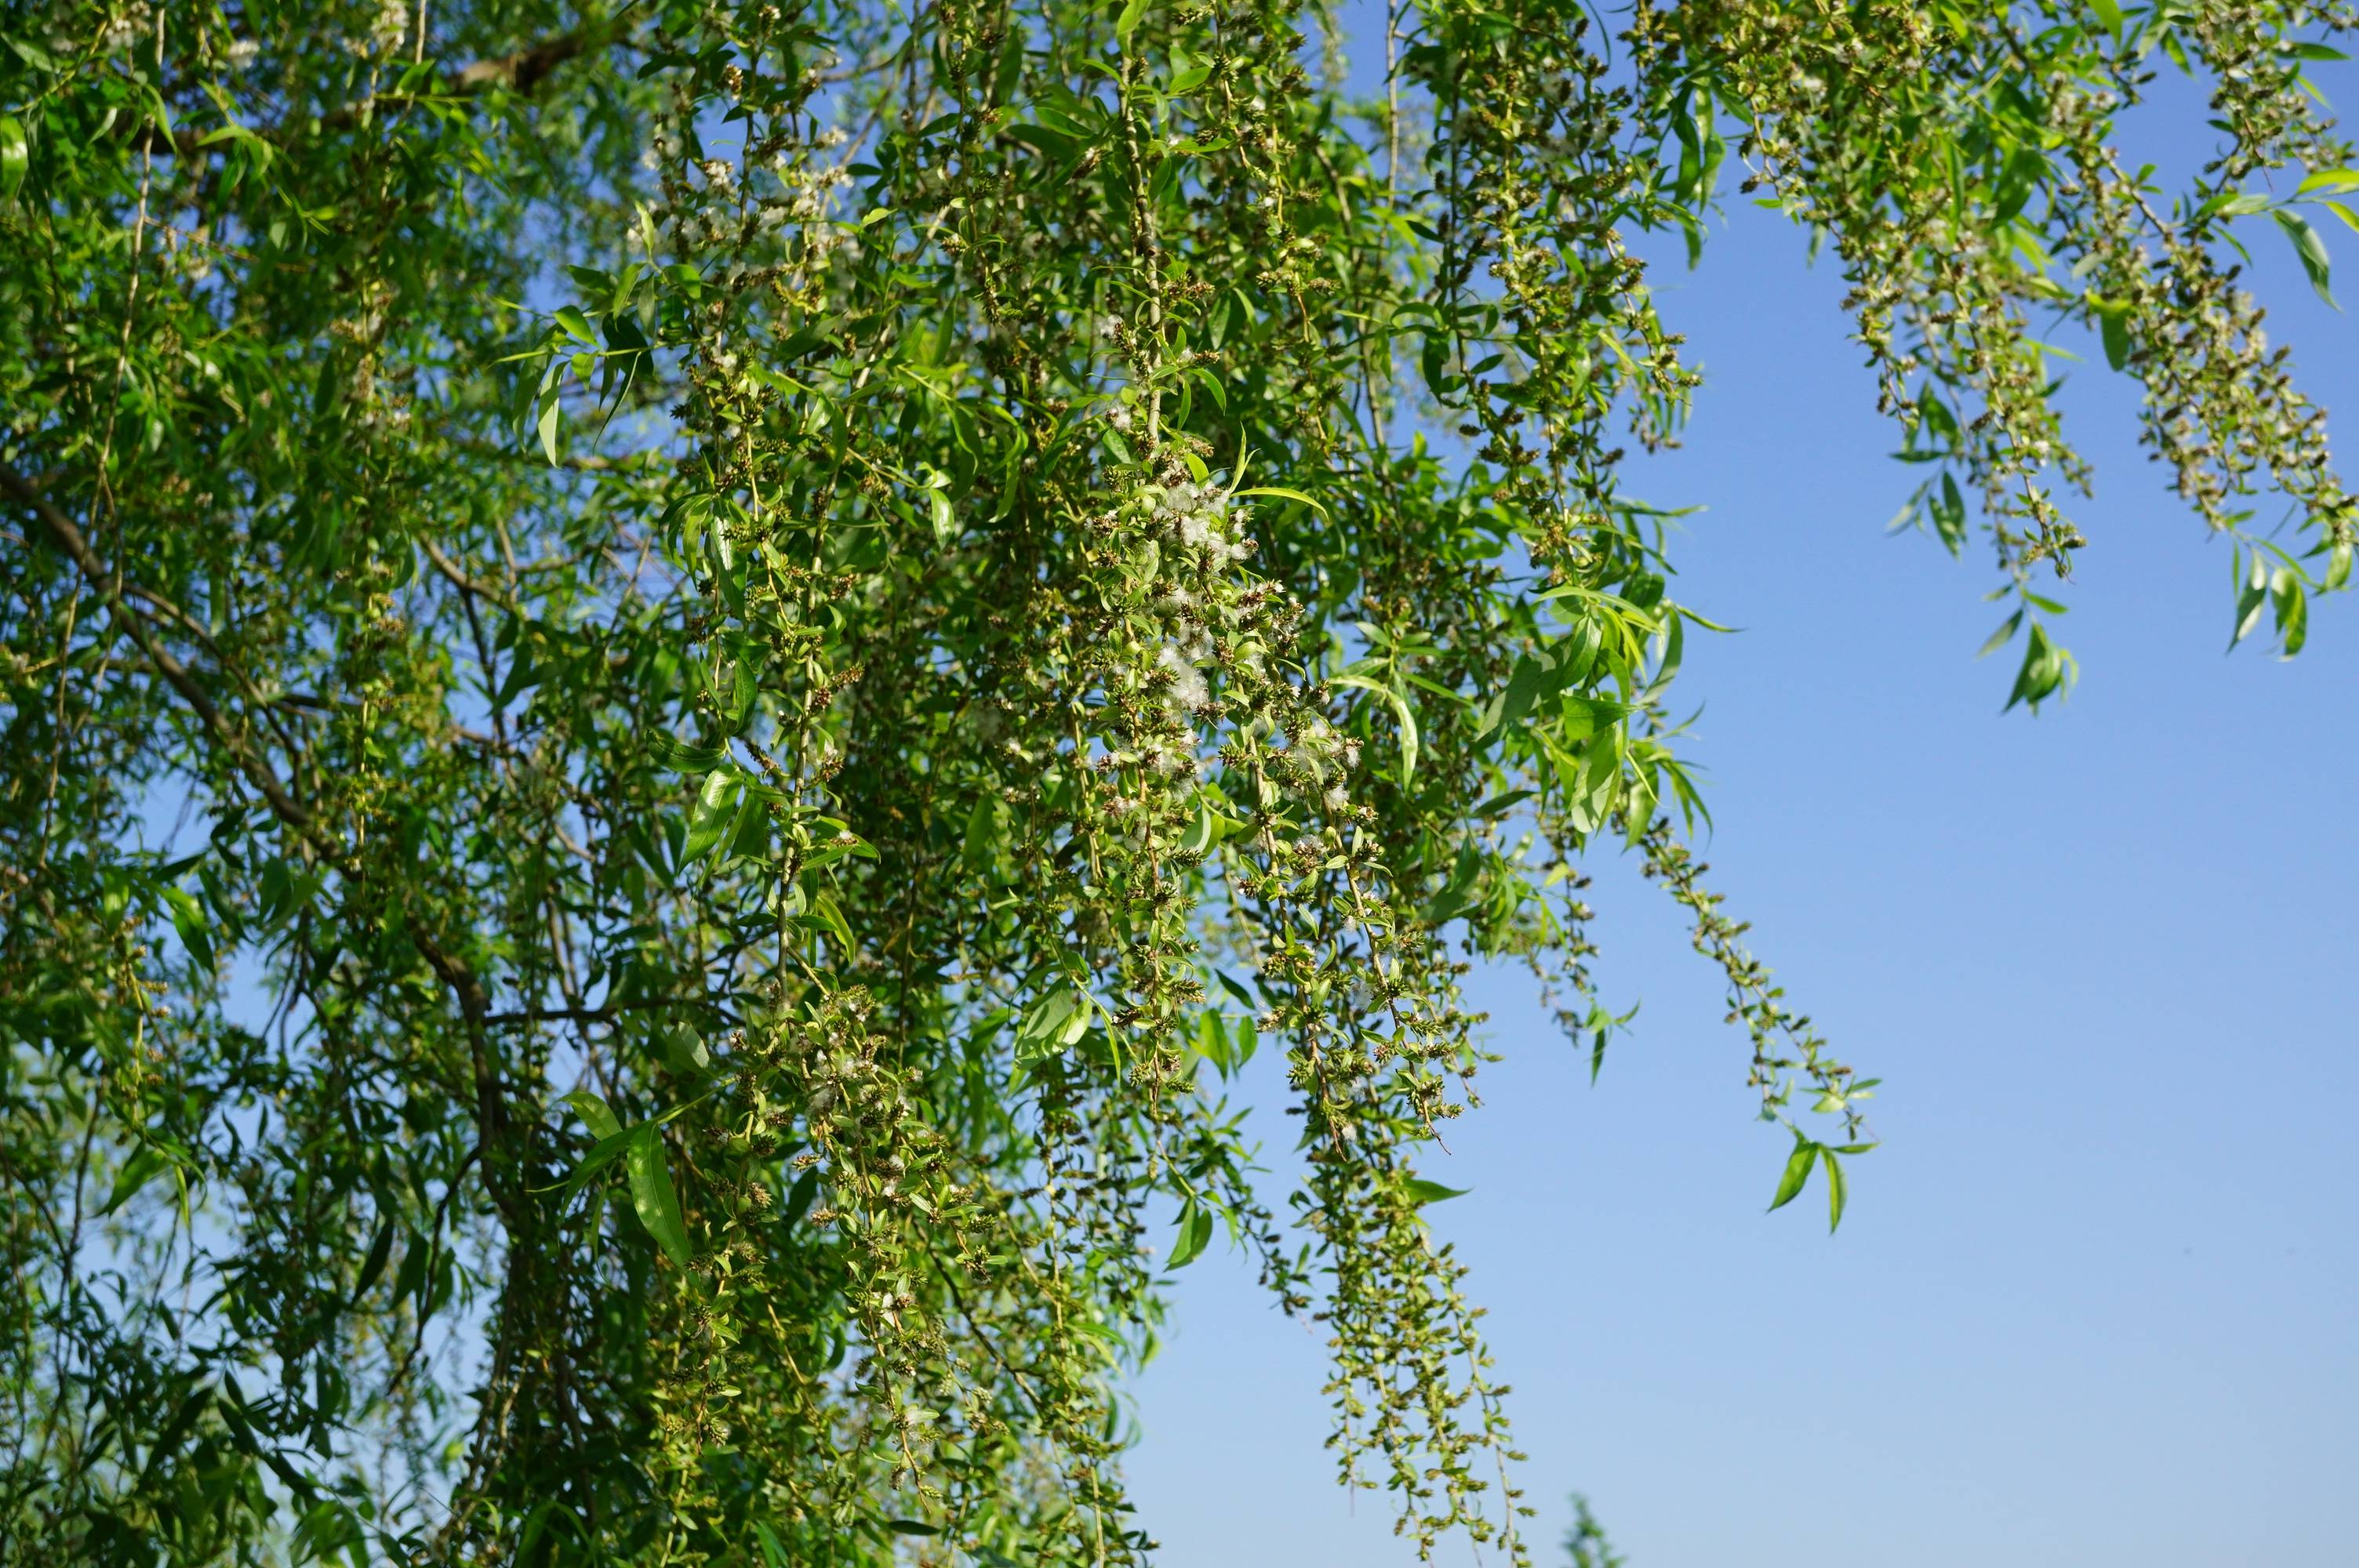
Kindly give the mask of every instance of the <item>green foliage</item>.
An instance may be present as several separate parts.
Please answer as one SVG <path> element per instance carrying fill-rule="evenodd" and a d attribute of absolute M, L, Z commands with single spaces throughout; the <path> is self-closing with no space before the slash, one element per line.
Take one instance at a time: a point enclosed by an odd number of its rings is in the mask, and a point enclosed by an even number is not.
<path fill-rule="evenodd" d="M 1361 102 L 1305 59 L 1326 14 L 1261 0 L 880 3 L 64 3 L 0 10 L 0 1181 L 1 1558 L 12 1563 L 1123 1563 L 1149 1546 L 1121 1490 L 1119 1377 L 1153 1350 L 1165 1271 L 1240 1248 L 1285 1308 L 1325 1325 L 1341 1475 L 1387 1493 L 1420 1551 L 1453 1530 L 1527 1561 L 1502 1387 L 1427 1206 L 1462 1195 L 1418 1171 L 1485 1059 L 1458 981 L 1482 957 L 1529 962 L 1595 1070 L 1629 1019 L 1592 992 L 1585 859 L 1635 848 L 1724 978 L 1765 1118 L 1794 1129 L 1780 1205 L 1821 1170 L 1837 1221 L 1867 1092 L 1751 954 L 1690 849 L 1703 808 L 1668 700 L 1688 636 L 1717 630 L 1673 595 L 1665 514 L 1622 493 L 1622 446 L 1674 440 L 1694 388 L 1628 237 L 1676 230 L 1696 247 L 1727 175 L 1831 243 L 1919 486 L 1905 519 L 1992 548 L 2025 650 L 2009 703 L 2060 697 L 2077 668 L 2051 629 L 2078 535 L 2054 495 L 2087 477 L 2060 429 L 2036 320 L 2082 324 L 2145 390 L 2144 438 L 2208 524 L 2237 535 L 2235 631 L 2301 648 L 2311 599 L 2348 584 L 2354 522 L 2312 408 L 2234 280 L 2242 219 L 2288 240 L 2322 294 L 2357 174 L 2303 81 L 2344 6 L 1642 4 L 1616 44 L 1565 0 L 1424 0 L 1389 14 L 1383 95 Z M 2212 82 L 2220 158 L 2174 199 L 2113 150 L 2112 122 L 2159 67 Z M 1225 1096 L 1259 1053 L 1280 1058 L 1309 1176 L 1274 1200 Z M 2290 545 L 2247 531 L 2264 486 L 2291 500 Z"/>
<path fill-rule="evenodd" d="M 1626 1560 L 1614 1550 L 1603 1528 L 1594 1518 L 1585 1497 L 1577 1494 L 1571 1498 L 1576 1517 L 1564 1542 L 1569 1568 L 1624 1568 Z"/>

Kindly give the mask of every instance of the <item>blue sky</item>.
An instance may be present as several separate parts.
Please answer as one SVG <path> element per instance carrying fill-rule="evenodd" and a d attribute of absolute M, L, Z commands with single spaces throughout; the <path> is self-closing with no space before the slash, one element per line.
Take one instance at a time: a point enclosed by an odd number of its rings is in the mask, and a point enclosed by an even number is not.
<path fill-rule="evenodd" d="M 1706 708 L 1693 751 L 1712 770 L 1714 876 L 1766 958 L 1861 1070 L 1886 1079 L 1841 1234 L 1828 1238 L 1821 1194 L 1764 1217 L 1787 1141 L 1752 1119 L 1743 1043 L 1668 901 L 1610 850 L 1593 867 L 1607 1000 L 1645 1008 L 1594 1087 L 1516 972 L 1474 978 L 1502 1062 L 1429 1173 L 1474 1195 L 1430 1211 L 1468 1262 L 1512 1396 L 1545 1563 L 1581 1488 L 1637 1568 L 1864 1564 L 2029 1568 L 2349 1568 L 2359 1557 L 2359 1032 L 2351 1016 L 2359 598 L 2321 601 L 2302 657 L 2282 664 L 2256 638 L 2232 656 L 2229 550 L 2172 498 L 2134 442 L 2132 388 L 2089 349 L 2065 395 L 2099 491 L 2072 508 L 2089 537 L 2060 628 L 2084 676 L 2064 705 L 2002 716 L 2013 657 L 1973 655 L 1999 618 L 1984 560 L 1882 530 L 1911 486 L 1839 308 L 1842 282 L 1782 221 L 1737 207 L 1693 275 L 1658 244 L 1658 287 L 1708 380 L 1687 449 L 1641 470 L 1640 494 L 1708 509 L 1689 521 L 1675 594 L 1742 633 L 1691 641 L 1682 688 Z M 1129 1473 L 1169 1568 L 1415 1562 L 1379 1493 L 1350 1501 L 1331 1479 L 1319 1336 L 1268 1307 L 1242 1259 L 1216 1249 L 1180 1275 L 1170 1342 L 1134 1386 L 1144 1435 Z M 2275 230 L 2253 219 L 2256 287 L 2312 395 L 2359 418 L 2358 327 L 2315 299 Z M 2207 138 L 2182 92 L 2133 151 L 2183 163 Z M 1291 1127 L 1263 1119 L 1268 1162 L 1283 1172 Z M 1281 1104 L 1277 1063 L 1264 1057 L 1248 1092 Z M 2359 239 L 2329 233 L 2359 280 Z"/>

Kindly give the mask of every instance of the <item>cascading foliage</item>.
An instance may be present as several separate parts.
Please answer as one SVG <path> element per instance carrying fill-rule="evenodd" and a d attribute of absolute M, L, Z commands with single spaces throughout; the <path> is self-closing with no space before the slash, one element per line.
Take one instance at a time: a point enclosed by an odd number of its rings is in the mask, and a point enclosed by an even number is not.
<path fill-rule="evenodd" d="M 1777 1199 L 1822 1169 L 1836 1218 L 1866 1088 L 1792 1010 L 1703 882 L 1669 690 L 1697 615 L 1669 598 L 1662 514 L 1621 494 L 1623 448 L 1674 440 L 1696 386 L 1630 245 L 1648 231 L 1703 239 L 1715 192 L 1739 186 L 1813 229 L 1839 264 L 1931 532 L 1994 553 L 2024 646 L 2012 699 L 2040 704 L 2073 673 L 2048 623 L 2080 537 L 2060 498 L 2080 483 L 2042 339 L 2078 324 L 2146 391 L 2143 437 L 2209 527 L 2239 536 L 2237 628 L 2302 645 L 2310 596 L 2345 584 L 2357 525 L 2321 426 L 2236 280 L 2239 241 L 2281 227 L 2322 291 L 2351 157 L 2301 74 L 2354 19 L 2347 5 L 1640 4 L 1609 20 L 1566 0 L 1430 0 L 1344 15 L 1259 0 L 197 3 L 0 6 L 0 1558 L 12 1563 L 1130 1563 L 1151 1545 L 1122 1494 L 1117 1379 L 1153 1346 L 1161 1276 L 1219 1241 L 1249 1252 L 1278 1303 L 1324 1325 L 1340 1474 L 1386 1494 L 1420 1552 L 1457 1530 L 1525 1562 L 1505 1400 L 1417 1160 L 1467 1106 L 1484 1048 L 1458 983 L 1477 957 L 1527 960 L 1588 1050 L 1617 1026 L 1590 988 L 1585 858 L 1636 848 L 1723 975 L 1768 1119 L 1804 1106 Z M 2118 150 L 2114 122 L 2158 70 L 2191 72 L 2213 93 L 2218 159 L 2172 191 Z M 1225 1088 L 1257 1050 L 1281 1058 L 1308 1177 L 1283 1197 L 1262 1190 Z"/>

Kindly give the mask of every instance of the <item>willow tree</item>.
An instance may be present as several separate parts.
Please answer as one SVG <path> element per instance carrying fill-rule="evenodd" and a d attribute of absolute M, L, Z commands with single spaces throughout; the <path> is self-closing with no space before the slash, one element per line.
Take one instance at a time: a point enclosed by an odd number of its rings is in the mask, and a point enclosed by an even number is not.
<path fill-rule="evenodd" d="M 1583 863 L 1635 849 L 1723 978 L 1791 1195 L 1818 1176 L 1837 1218 L 1866 1087 L 1787 1003 L 1690 857 L 1701 806 L 1666 696 L 1701 616 L 1669 596 L 1662 516 L 1619 489 L 1624 449 L 1672 441 L 1697 385 L 1631 245 L 1652 232 L 1703 242 L 1715 194 L 1739 189 L 1810 229 L 1837 257 L 1930 532 L 1995 562 L 2023 651 L 2011 698 L 2037 708 L 2072 675 L 2048 622 L 2081 538 L 2060 501 L 2082 481 L 2038 335 L 2077 323 L 2145 393 L 2143 437 L 2206 526 L 2239 536 L 2239 636 L 2270 615 L 2287 653 L 2351 566 L 2354 507 L 2236 269 L 2240 240 L 2282 229 L 2323 289 L 2319 218 L 2359 181 L 2301 73 L 2354 14 L 2343 4 L 1639 3 L 1609 28 L 1570 0 L 1419 0 L 1355 20 L 1266 0 L 646 0 L 613 6 L 551 0 L 49 0 L 0 18 L 0 716 L 1 1173 L 0 1556 L 10 1562 L 1128 1563 L 1152 1544 L 1120 1487 L 1118 1379 L 1152 1345 L 1166 1273 L 1216 1245 L 1249 1254 L 1278 1304 L 1324 1325 L 1342 1477 L 1386 1492 L 1419 1550 L 1459 1530 L 1524 1561 L 1505 1400 L 1417 1161 L 1473 1098 L 1484 1043 L 1459 989 L 1473 962 L 1527 961 L 1585 1051 L 1615 1025 L 1591 994 Z M 2158 70 L 2190 71 L 2212 92 L 2218 157 L 2177 191 L 2116 152 L 2114 122 Z M 1228 1086 L 1256 1050 L 1281 1059 L 1308 1176 L 1283 1195 L 1259 1187 Z"/>

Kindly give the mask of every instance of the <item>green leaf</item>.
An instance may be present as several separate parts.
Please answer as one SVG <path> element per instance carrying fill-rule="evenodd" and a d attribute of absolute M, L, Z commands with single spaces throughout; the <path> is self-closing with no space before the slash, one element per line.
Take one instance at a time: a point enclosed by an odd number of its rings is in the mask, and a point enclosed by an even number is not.
<path fill-rule="evenodd" d="M 706 773 L 721 765 L 729 757 L 726 747 L 695 745 L 680 741 L 667 731 L 654 730 L 647 733 L 647 741 L 649 752 L 667 767 L 679 773 Z"/>
<path fill-rule="evenodd" d="M 2131 345 L 2127 330 L 2128 306 L 2126 302 L 2105 299 L 2091 294 L 2087 299 L 2088 306 L 2095 317 L 2108 363 L 2115 371 L 2126 370 Z"/>
<path fill-rule="evenodd" d="M 587 318 L 579 308 L 570 305 L 558 308 L 553 314 L 557 324 L 568 336 L 591 348 L 599 347 L 600 341 Z"/>
<path fill-rule="evenodd" d="M 1571 697 L 1563 700 L 1564 719 L 1559 733 L 1568 742 L 1603 736 L 1618 737 L 1622 722 L 1633 710 L 1630 705 L 1603 697 Z"/>
<path fill-rule="evenodd" d="M 2104 351 L 2110 367 L 2120 372 L 2127 367 L 2130 346 L 2125 318 L 2121 314 L 2109 313 L 2101 317 L 2100 323 Z"/>
<path fill-rule="evenodd" d="M 684 1024 L 674 1024 L 663 1033 L 666 1064 L 675 1077 L 687 1082 L 700 1081 L 713 1075 L 709 1052 L 698 1032 Z"/>
<path fill-rule="evenodd" d="M 355 1303 L 370 1290 L 382 1275 L 389 1260 L 394 1233 L 394 1226 L 391 1216 L 382 1218 L 369 1250 L 364 1258 L 356 1278 L 351 1299 Z"/>
<path fill-rule="evenodd" d="M 2317 195 L 2337 195 L 2359 190 L 2359 171 L 2345 167 L 2312 172 L 2299 183 L 2295 193 L 2297 198 Z"/>
<path fill-rule="evenodd" d="M 1229 1072 L 1230 1061 L 1229 1048 L 1222 1015 L 1207 1008 L 1200 1016 L 1194 1045 L 1198 1054 L 1210 1062 L 1224 1076 Z"/>
<path fill-rule="evenodd" d="M 6 38 L 6 47 L 37 70 L 56 74 L 63 69 L 55 58 L 28 39 L 17 38 Z"/>
<path fill-rule="evenodd" d="M 2269 597 L 2266 579 L 2256 559 L 2253 576 L 2239 594 L 2230 647 L 2239 644 L 2257 625 Z"/>
<path fill-rule="evenodd" d="M 560 1102 L 572 1108 L 595 1140 L 603 1141 L 618 1136 L 623 1130 L 620 1122 L 602 1097 L 587 1089 L 576 1089 L 560 1098 Z"/>
<path fill-rule="evenodd" d="M 131 1154 L 119 1171 L 105 1203 L 98 1212 L 103 1216 L 111 1216 L 158 1173 L 172 1165 L 171 1157 L 152 1144 L 143 1144 Z"/>
<path fill-rule="evenodd" d="M 1499 793 L 1481 802 L 1470 815 L 1476 818 L 1486 819 L 1500 816 L 1523 801 L 1534 797 L 1536 792 L 1527 788 L 1518 788 Z"/>
<path fill-rule="evenodd" d="M 1000 838 L 999 811 L 1001 803 L 993 795 L 985 794 L 978 797 L 970 814 L 962 838 L 962 862 L 969 871 L 980 873 L 989 871 L 997 865 Z"/>
<path fill-rule="evenodd" d="M 1331 677 L 1336 684 L 1369 690 L 1386 698 L 1395 710 L 1399 733 L 1403 767 L 1402 780 L 1405 784 L 1413 776 L 1419 752 L 1419 735 L 1410 706 L 1403 694 L 1367 676 L 1351 673 L 1340 673 Z"/>
<path fill-rule="evenodd" d="M 2299 576 L 2288 568 L 2279 568 L 2271 579 L 2271 595 L 2275 609 L 2276 626 L 2281 640 L 2282 656 L 2291 659 L 2301 651 L 2307 637 L 2307 589 Z"/>
<path fill-rule="evenodd" d="M 838 944 L 841 951 L 847 958 L 857 952 L 857 945 L 848 922 L 832 893 L 823 888 L 810 894 L 809 912 L 805 919 L 825 930 Z"/>
<path fill-rule="evenodd" d="M 2264 192 L 2244 192 L 2215 196 L 2204 204 L 2202 211 L 2234 217 L 2250 215 L 2269 210 L 2273 199 Z"/>
<path fill-rule="evenodd" d="M 1327 509 L 1320 503 L 1300 492 L 1282 487 L 1266 486 L 1242 489 L 1231 492 L 1234 497 L 1253 497 L 1266 496 L 1294 501 L 1306 505 L 1323 517 L 1327 515 Z"/>
<path fill-rule="evenodd" d="M 732 823 L 743 781 L 734 767 L 725 763 L 708 773 L 690 813 L 683 861 L 691 863 L 702 858 L 721 841 Z"/>
<path fill-rule="evenodd" d="M 2043 624 L 2034 622 L 2030 629 L 2026 653 L 2006 708 L 2009 709 L 2019 703 L 2027 704 L 2036 713 L 2041 702 L 2067 687 L 2074 666 L 2069 651 L 2052 643 Z"/>
<path fill-rule="evenodd" d="M 536 1192 L 555 1191 L 559 1193 L 558 1202 L 560 1206 L 601 1171 L 625 1154 L 637 1130 L 619 1130 L 600 1137 L 571 1175 L 562 1182 L 546 1187 L 527 1189 Z"/>
<path fill-rule="evenodd" d="M 1767 1212 L 1773 1212 L 1789 1203 L 1802 1192 L 1820 1151 L 1820 1146 L 1797 1132 L 1796 1145 L 1788 1161 Z"/>
<path fill-rule="evenodd" d="M 2287 233 L 2316 292 L 2329 306 L 2340 310 L 2329 288 L 2330 259 L 2327 248 L 2315 228 L 2299 213 L 2281 208 L 2275 211 L 2272 215 Z"/>
<path fill-rule="evenodd" d="M 1481 732 L 1487 733 L 1494 729 L 1512 729 L 1531 713 L 1551 683 L 1550 678 L 1556 672 L 1555 663 L 1545 654 L 1538 656 L 1527 653 L 1517 657 L 1501 697 L 1484 722 Z"/>
<path fill-rule="evenodd" d="M 29 151 L 27 136 L 20 122 L 13 116 L 0 116 L 0 203 L 15 200 L 28 169 Z"/>
<path fill-rule="evenodd" d="M 781 1228 L 790 1229 L 803 1219 L 812 1206 L 817 1195 L 820 1181 L 816 1166 L 802 1171 L 790 1190 L 780 1218 Z"/>
<path fill-rule="evenodd" d="M 1206 854 L 1218 838 L 1215 821 L 1206 802 L 1199 796 L 1196 819 L 1181 840 L 1180 847 L 1181 853 L 1192 857 Z"/>
<path fill-rule="evenodd" d="M 559 462 L 557 437 L 560 410 L 560 397 L 553 384 L 542 394 L 536 424 L 539 442 L 548 462 L 553 467 Z"/>
<path fill-rule="evenodd" d="M 1976 654 L 1977 658 L 1984 657 L 2008 642 L 2023 622 L 2025 611 L 2019 608 L 1988 638 Z"/>
<path fill-rule="evenodd" d="M 1213 1215 L 1191 1200 L 1184 1206 L 1179 1224 L 1179 1236 L 1166 1265 L 1166 1269 L 1179 1269 L 1192 1261 L 1204 1251 L 1211 1237 L 1213 1222 Z"/>
<path fill-rule="evenodd" d="M 1117 16 L 1115 27 L 1116 37 L 1125 50 L 1131 37 L 1147 11 L 1147 0 L 1127 0 Z"/>
<path fill-rule="evenodd" d="M 1473 1189 L 1454 1189 L 1425 1178 L 1412 1176 L 1405 1179 L 1403 1186 L 1418 1206 L 1448 1200 L 1470 1193 Z"/>
<path fill-rule="evenodd" d="M 788 1568 L 788 1561 L 783 1545 L 772 1527 L 766 1522 L 756 1520 L 754 1526 L 756 1538 L 766 1568 Z"/>
<path fill-rule="evenodd" d="M 1060 985 L 1038 999 L 1024 1016 L 1016 1036 L 1019 1041 L 1051 1038 L 1060 1031 L 1065 1021 L 1074 1010 L 1076 991 L 1069 986 Z"/>
<path fill-rule="evenodd" d="M 170 910 L 174 928 L 198 966 L 209 973 L 215 969 L 215 955 L 203 909 L 197 900 L 184 890 L 167 884 L 158 891 Z"/>
<path fill-rule="evenodd" d="M 1830 1206 L 1830 1234 L 1833 1233 L 1840 1224 L 1846 1200 L 1846 1185 L 1835 1149 L 1821 1146 L 1820 1152 L 1828 1182 Z"/>
<path fill-rule="evenodd" d="M 1422 917 L 1429 925 L 1438 927 L 1457 917 L 1477 902 L 1475 895 L 1482 862 L 1470 844 L 1461 857 L 1451 881 L 1422 911 Z"/>
<path fill-rule="evenodd" d="M 758 787 L 745 789 L 741 804 L 724 835 L 724 861 L 744 858 L 767 863 L 771 846 L 771 817 L 769 810 L 769 791 Z M 825 851 L 832 858 L 839 858 L 845 851 L 831 848 Z"/>
<path fill-rule="evenodd" d="M 1060 984 L 1036 1001 L 1021 1021 L 1016 1036 L 1018 1062 L 1039 1061 L 1080 1042 L 1086 1035 L 1095 1007 L 1087 992 L 1075 985 Z"/>
<path fill-rule="evenodd" d="M 1935 524 L 1937 534 L 1953 557 L 1961 554 L 1967 536 L 1967 516 L 1963 497 L 1953 475 L 1945 470 L 1941 474 L 1939 494 L 1930 501 L 1928 509 Z"/>
<path fill-rule="evenodd" d="M 626 1152 L 634 1209 L 644 1227 L 677 1268 L 687 1269 L 691 1251 L 670 1173 L 659 1126 L 652 1122 L 640 1125 L 629 1136 Z"/>

